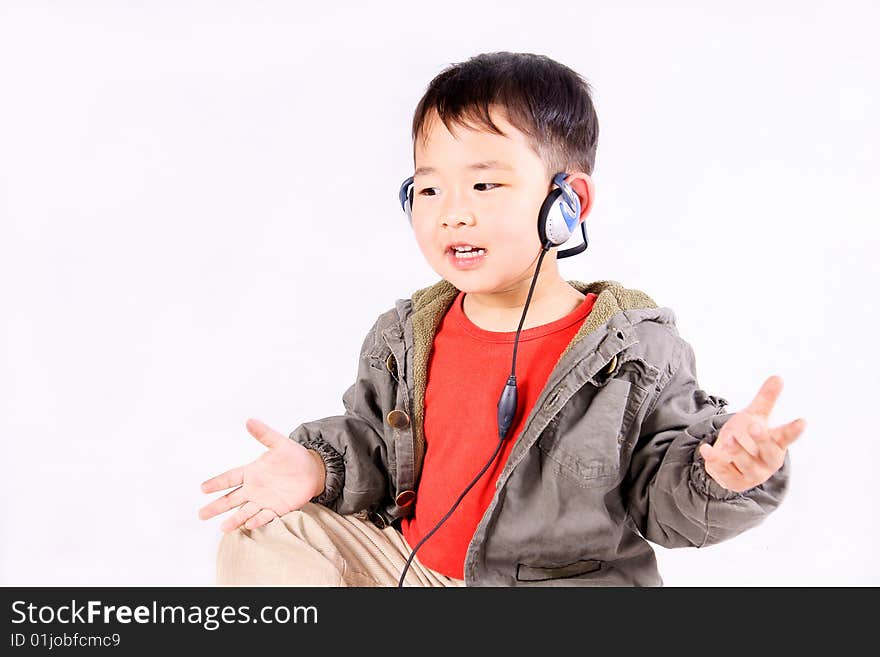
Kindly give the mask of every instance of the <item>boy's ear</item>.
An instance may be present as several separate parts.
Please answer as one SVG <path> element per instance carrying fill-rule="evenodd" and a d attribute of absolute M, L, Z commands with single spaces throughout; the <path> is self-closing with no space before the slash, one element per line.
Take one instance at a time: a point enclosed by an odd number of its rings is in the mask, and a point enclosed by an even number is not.
<path fill-rule="evenodd" d="M 594 201 L 595 189 L 595 185 L 592 179 L 588 174 L 581 172 L 576 172 L 567 174 L 566 181 L 579 196 L 581 208 L 580 221 L 584 220 L 591 210 Z"/>

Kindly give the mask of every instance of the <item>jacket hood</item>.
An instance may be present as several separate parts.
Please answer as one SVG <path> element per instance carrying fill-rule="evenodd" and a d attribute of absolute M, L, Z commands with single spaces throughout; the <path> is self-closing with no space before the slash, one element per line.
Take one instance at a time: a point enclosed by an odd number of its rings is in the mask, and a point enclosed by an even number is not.
<path fill-rule="evenodd" d="M 413 375 L 415 447 L 417 469 L 420 469 L 424 450 L 423 422 L 424 416 L 424 396 L 427 379 L 427 365 L 436 331 L 443 317 L 460 290 L 447 280 L 443 279 L 434 284 L 418 290 L 411 295 L 413 342 Z M 580 328 L 561 355 L 559 360 L 565 357 L 579 341 L 606 323 L 620 311 L 655 309 L 660 311 L 656 318 L 662 321 L 675 321 L 668 309 L 659 309 L 656 303 L 642 291 L 627 288 L 615 281 L 611 280 L 588 283 L 570 279 L 569 284 L 583 294 L 592 293 L 597 295 L 593 308 Z M 654 313 L 649 313 L 639 320 L 654 318 Z"/>
<path fill-rule="evenodd" d="M 607 322 L 616 314 L 622 311 L 658 308 L 657 304 L 646 294 L 640 290 L 626 288 L 618 282 L 612 280 L 587 283 L 570 279 L 569 284 L 583 294 L 594 293 L 597 297 L 592 310 L 561 356 L 560 360 L 569 352 L 576 343 Z M 415 369 L 418 373 L 426 364 L 431 345 L 439 323 L 460 290 L 444 279 L 435 284 L 421 289 L 412 294 L 413 329 L 416 354 L 422 353 L 426 358 L 425 363 L 415 363 Z"/>

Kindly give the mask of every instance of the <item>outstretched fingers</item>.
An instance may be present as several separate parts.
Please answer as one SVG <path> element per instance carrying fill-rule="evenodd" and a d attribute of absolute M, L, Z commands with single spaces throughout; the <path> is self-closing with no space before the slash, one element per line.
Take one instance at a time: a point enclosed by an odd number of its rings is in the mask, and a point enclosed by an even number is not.
<path fill-rule="evenodd" d="M 802 417 L 786 424 L 774 428 L 770 430 L 770 435 L 774 442 L 784 449 L 793 443 L 802 433 L 806 427 L 806 422 Z"/>
<path fill-rule="evenodd" d="M 243 483 L 243 476 L 244 466 L 239 466 L 206 481 L 201 484 L 201 488 L 204 493 L 210 493 L 240 485 Z"/>
<path fill-rule="evenodd" d="M 254 502 L 248 501 L 241 506 L 233 515 L 228 518 L 221 524 L 220 528 L 224 533 L 228 533 L 241 526 L 260 511 L 260 507 Z"/>
<path fill-rule="evenodd" d="M 240 504 L 245 501 L 245 494 L 243 490 L 243 485 L 226 494 L 206 505 L 199 510 L 199 518 L 204 520 L 211 518 L 232 508 Z"/>
<path fill-rule="evenodd" d="M 783 379 L 777 375 L 772 375 L 765 380 L 758 392 L 756 396 L 744 411 L 754 415 L 759 415 L 768 418 L 783 388 Z"/>
<path fill-rule="evenodd" d="M 272 509 L 262 509 L 245 523 L 245 527 L 248 529 L 254 529 L 268 523 L 279 516 Z"/>
<path fill-rule="evenodd" d="M 254 437 L 267 447 L 271 449 L 282 440 L 287 439 L 287 437 L 276 431 L 261 421 L 253 418 L 249 418 L 246 423 L 246 427 L 253 437 Z"/>

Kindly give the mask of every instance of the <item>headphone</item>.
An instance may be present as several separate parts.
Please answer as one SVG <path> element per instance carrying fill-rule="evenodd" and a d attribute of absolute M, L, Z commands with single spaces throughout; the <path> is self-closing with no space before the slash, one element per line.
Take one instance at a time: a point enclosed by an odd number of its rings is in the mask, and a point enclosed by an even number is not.
<path fill-rule="evenodd" d="M 573 234 L 577 226 L 581 211 L 580 198 L 565 180 L 567 173 L 561 172 L 554 175 L 552 183 L 557 187 L 549 192 L 540 208 L 537 226 L 542 248 L 520 320 L 514 343 L 511 373 L 503 389 L 497 405 L 498 429 L 498 443 L 491 458 L 459 496 L 450 509 L 418 543 L 412 550 L 399 578 L 398 587 L 402 587 L 407 572 L 417 551 L 440 527 L 451 515 L 467 493 L 477 482 L 497 458 L 517 410 L 517 390 L 515 370 L 518 341 L 543 258 L 550 249 L 565 243 Z M 414 177 L 408 177 L 399 189 L 399 200 L 411 226 L 414 189 Z M 557 252 L 557 258 L 564 258 L 583 252 L 589 246 L 584 222 L 580 222 L 583 236 L 583 245 Z"/>
<path fill-rule="evenodd" d="M 556 188 L 551 190 L 543 202 L 539 212 L 537 227 L 541 244 L 549 249 L 563 244 L 570 239 L 577 227 L 581 211 L 580 199 L 575 191 L 565 180 L 567 173 L 561 172 L 554 175 L 553 182 Z M 399 201 L 410 225 L 412 225 L 412 209 L 414 193 L 414 177 L 409 177 L 402 184 L 399 191 Z M 580 222 L 583 238 L 583 244 L 557 252 L 557 258 L 566 258 L 582 252 L 587 249 L 588 243 L 585 222 Z"/>

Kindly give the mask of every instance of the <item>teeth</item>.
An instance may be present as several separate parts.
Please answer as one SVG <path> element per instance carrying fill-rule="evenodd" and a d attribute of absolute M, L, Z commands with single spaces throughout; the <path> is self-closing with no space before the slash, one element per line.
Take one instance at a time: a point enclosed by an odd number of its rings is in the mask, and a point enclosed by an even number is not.
<path fill-rule="evenodd" d="M 468 246 L 457 246 L 453 247 L 453 249 L 459 252 L 465 252 L 475 250 L 476 247 Z"/>
<path fill-rule="evenodd" d="M 470 259 L 482 256 L 486 252 L 482 248 L 471 251 L 456 251 L 455 257 L 461 259 Z"/>

